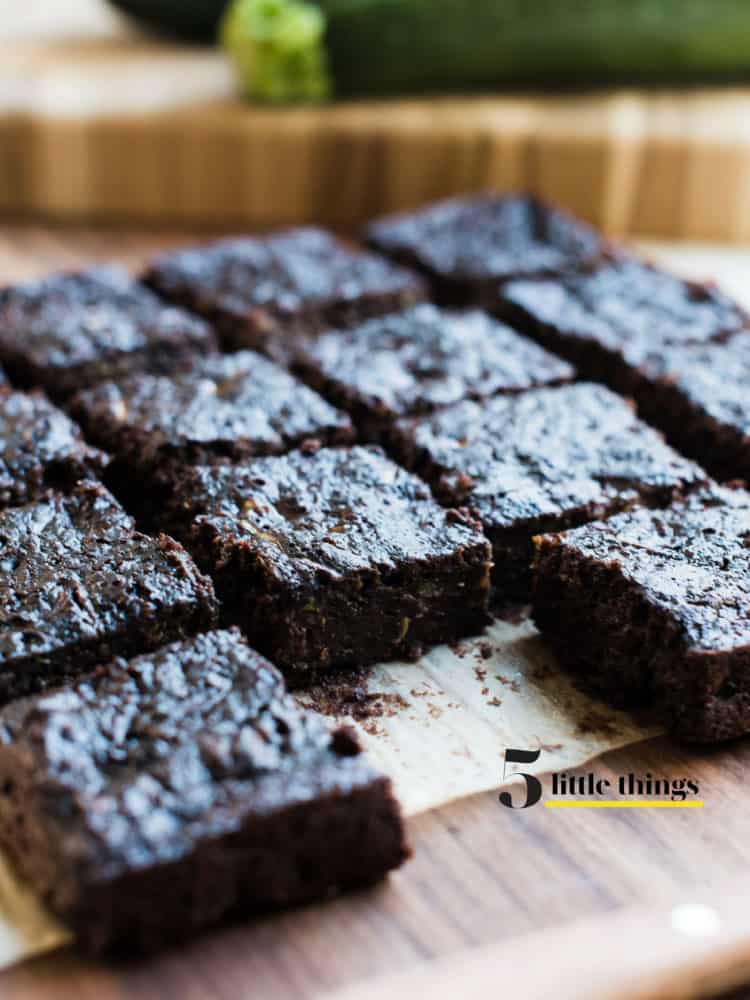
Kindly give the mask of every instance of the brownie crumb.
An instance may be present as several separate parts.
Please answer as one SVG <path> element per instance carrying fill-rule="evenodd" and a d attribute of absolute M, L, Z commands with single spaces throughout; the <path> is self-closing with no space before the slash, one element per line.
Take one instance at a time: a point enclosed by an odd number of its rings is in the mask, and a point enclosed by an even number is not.
<path fill-rule="evenodd" d="M 305 705 L 322 715 L 336 718 L 347 717 L 361 723 L 377 718 L 391 718 L 401 710 L 409 707 L 408 703 L 401 695 L 391 692 L 369 690 L 371 670 L 365 668 L 340 671 L 332 675 L 322 677 L 319 682 L 307 690 L 302 697 Z"/>
<path fill-rule="evenodd" d="M 520 693 L 521 688 L 519 683 L 514 679 L 510 679 L 500 674 L 496 674 L 495 679 L 499 681 L 504 686 L 509 688 L 514 693 Z"/>

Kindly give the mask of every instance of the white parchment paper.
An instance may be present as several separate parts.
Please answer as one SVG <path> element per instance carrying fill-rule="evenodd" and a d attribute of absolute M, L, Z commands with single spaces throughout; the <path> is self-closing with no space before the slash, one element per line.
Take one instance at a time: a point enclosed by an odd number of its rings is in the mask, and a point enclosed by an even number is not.
<path fill-rule="evenodd" d="M 542 749 L 538 761 L 522 768 L 530 774 L 576 767 L 608 750 L 656 735 L 657 729 L 639 725 L 630 715 L 618 712 L 578 691 L 558 666 L 529 620 L 517 625 L 496 621 L 483 636 L 449 647 L 438 647 L 416 663 L 391 663 L 378 666 L 352 699 L 352 712 L 345 703 L 334 721 L 355 725 L 370 754 L 392 778 L 406 815 L 412 815 L 467 795 L 500 787 L 503 777 L 504 756 L 506 748 Z M 315 708 L 322 700 L 315 695 L 299 697 L 301 702 Z"/>

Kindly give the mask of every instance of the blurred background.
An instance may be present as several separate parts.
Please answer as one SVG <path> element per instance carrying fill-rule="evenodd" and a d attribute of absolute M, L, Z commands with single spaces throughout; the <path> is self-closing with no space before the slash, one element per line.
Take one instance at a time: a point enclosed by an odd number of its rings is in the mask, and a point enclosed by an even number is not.
<path fill-rule="evenodd" d="M 750 5 L 741 0 L 585 0 L 572 6 L 564 0 L 486 0 L 480 5 L 448 0 L 379 0 L 314 4 L 271 0 L 239 0 L 223 49 L 215 40 L 222 0 L 123 0 L 122 6 L 148 14 L 150 26 L 120 14 L 103 0 L 0 0 L 0 215 L 12 219 L 239 229 L 312 221 L 352 230 L 366 218 L 461 192 L 486 189 L 533 190 L 617 235 L 734 244 L 750 243 L 750 72 Z"/>

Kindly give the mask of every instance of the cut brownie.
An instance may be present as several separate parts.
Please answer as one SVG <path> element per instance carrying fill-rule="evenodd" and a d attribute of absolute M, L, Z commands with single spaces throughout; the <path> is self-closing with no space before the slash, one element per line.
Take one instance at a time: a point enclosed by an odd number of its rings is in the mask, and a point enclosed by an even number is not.
<path fill-rule="evenodd" d="M 579 266 L 598 257 L 602 251 L 602 241 L 597 233 L 587 225 L 531 197 L 484 194 L 441 202 L 412 213 L 395 216 L 371 223 L 366 232 L 369 244 L 400 262 L 417 268 L 427 275 L 439 300 L 449 304 L 494 306 L 500 284 L 513 278 L 544 276 Z"/>
<path fill-rule="evenodd" d="M 79 479 L 98 476 L 107 465 L 107 456 L 86 444 L 78 427 L 39 392 L 25 393 L 0 390 L 0 507 L 20 505 L 39 498 L 51 489 L 68 490 Z"/>
<path fill-rule="evenodd" d="M 731 738 L 750 732 L 750 494 L 712 486 L 662 511 L 640 509 L 566 533 L 538 537 L 533 604 L 534 620 L 568 667 L 620 705 L 656 705 L 671 727 L 685 739 L 703 741 Z"/>
<path fill-rule="evenodd" d="M 162 295 L 192 309 L 214 322 L 228 348 L 254 348 L 285 361 L 294 339 L 333 326 L 344 326 L 409 305 L 426 297 L 420 278 L 370 253 L 349 248 L 324 230 L 306 228 L 284 231 L 265 238 L 247 238 L 222 241 L 206 247 L 178 251 L 154 260 L 144 279 Z"/>
<path fill-rule="evenodd" d="M 330 331 L 301 350 L 297 360 L 299 369 L 310 384 L 351 413 L 360 432 L 369 440 L 382 440 L 396 418 L 431 412 L 466 398 L 480 398 L 571 381 L 575 373 L 571 367 L 481 311 L 449 312 L 424 303 L 397 314 L 371 320 L 348 331 Z"/>
<path fill-rule="evenodd" d="M 677 448 L 698 460 L 719 479 L 728 480 L 740 478 L 750 481 L 750 331 L 737 334 L 725 342 L 659 350 L 653 349 L 641 370 L 639 406 L 645 417 L 660 427 Z"/>
<path fill-rule="evenodd" d="M 48 500 L 0 512 L 0 703 L 70 679 L 114 655 L 139 653 L 214 625 L 218 609 L 210 581 L 201 575 L 184 549 L 166 535 L 156 539 L 135 532 L 131 520 L 102 486 L 83 480 L 69 496 L 55 495 Z"/>
<path fill-rule="evenodd" d="M 388 780 L 369 765 L 349 731 L 329 733 L 319 718 L 303 712 L 285 692 L 281 675 L 231 631 L 216 631 L 129 661 L 116 660 L 71 689 L 28 698 L 0 711 L 0 841 L 26 880 L 90 951 L 154 949 L 178 941 L 225 917 L 327 897 L 340 890 L 374 883 L 408 857 L 400 813 Z"/>
<path fill-rule="evenodd" d="M 108 482 L 128 506 L 150 525 L 163 503 L 165 490 L 170 491 L 175 464 L 205 464 L 284 452 L 307 441 L 328 444 L 352 442 L 354 434 L 350 419 L 275 364 L 253 352 L 247 351 L 227 356 L 201 359 L 191 371 L 170 376 L 137 375 L 118 383 L 102 383 L 75 396 L 70 405 L 89 438 L 115 455 Z"/>
<path fill-rule="evenodd" d="M 499 314 L 548 348 L 571 361 L 582 376 L 606 383 L 640 401 L 641 369 L 651 352 L 670 346 L 682 346 L 722 340 L 748 325 L 748 317 L 736 303 L 715 288 L 686 281 L 632 258 L 623 257 L 610 260 L 602 266 L 555 280 L 514 282 L 505 286 L 497 303 Z"/>
<path fill-rule="evenodd" d="M 584 383 L 530 391 L 514 397 L 495 397 L 480 404 L 469 400 L 429 417 L 397 422 L 393 444 L 403 462 L 431 484 L 438 499 L 451 506 L 467 506 L 481 521 L 493 545 L 495 564 L 493 578 L 498 602 L 525 600 L 529 592 L 533 534 L 576 526 L 640 502 L 663 506 L 678 494 L 707 480 L 702 470 L 673 452 L 657 433 L 637 419 L 631 405 L 602 386 Z"/>
<path fill-rule="evenodd" d="M 119 268 L 97 268 L 80 273 L 55 275 L 39 282 L 0 289 L 0 357 L 13 381 L 22 386 L 41 386 L 57 399 L 95 382 L 141 370 L 172 371 L 178 367 L 188 367 L 196 353 L 207 353 L 216 349 L 215 335 L 205 322 L 179 309 L 164 305 L 150 290 L 135 282 Z"/>
<path fill-rule="evenodd" d="M 308 680 L 315 669 L 415 657 L 427 646 L 480 631 L 485 624 L 491 551 L 478 525 L 458 512 L 441 510 L 423 483 L 391 462 L 376 447 L 346 449 L 323 449 L 314 453 L 297 452 L 235 466 L 200 467 L 190 471 L 176 489 L 175 526 L 202 567 L 212 573 L 229 620 L 244 627 L 252 642 L 298 681 Z"/>

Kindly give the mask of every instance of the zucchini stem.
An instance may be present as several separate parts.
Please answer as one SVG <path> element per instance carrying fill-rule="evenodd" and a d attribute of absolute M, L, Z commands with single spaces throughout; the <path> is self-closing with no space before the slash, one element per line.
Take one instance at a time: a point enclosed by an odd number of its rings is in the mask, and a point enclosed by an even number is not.
<path fill-rule="evenodd" d="M 331 80 L 328 70 L 325 42 L 326 19 L 319 5 L 299 0 L 232 0 L 223 18 L 219 30 L 221 42 L 235 65 L 243 92 L 248 98 L 269 103 L 282 103 L 325 100 L 331 93 Z"/>

